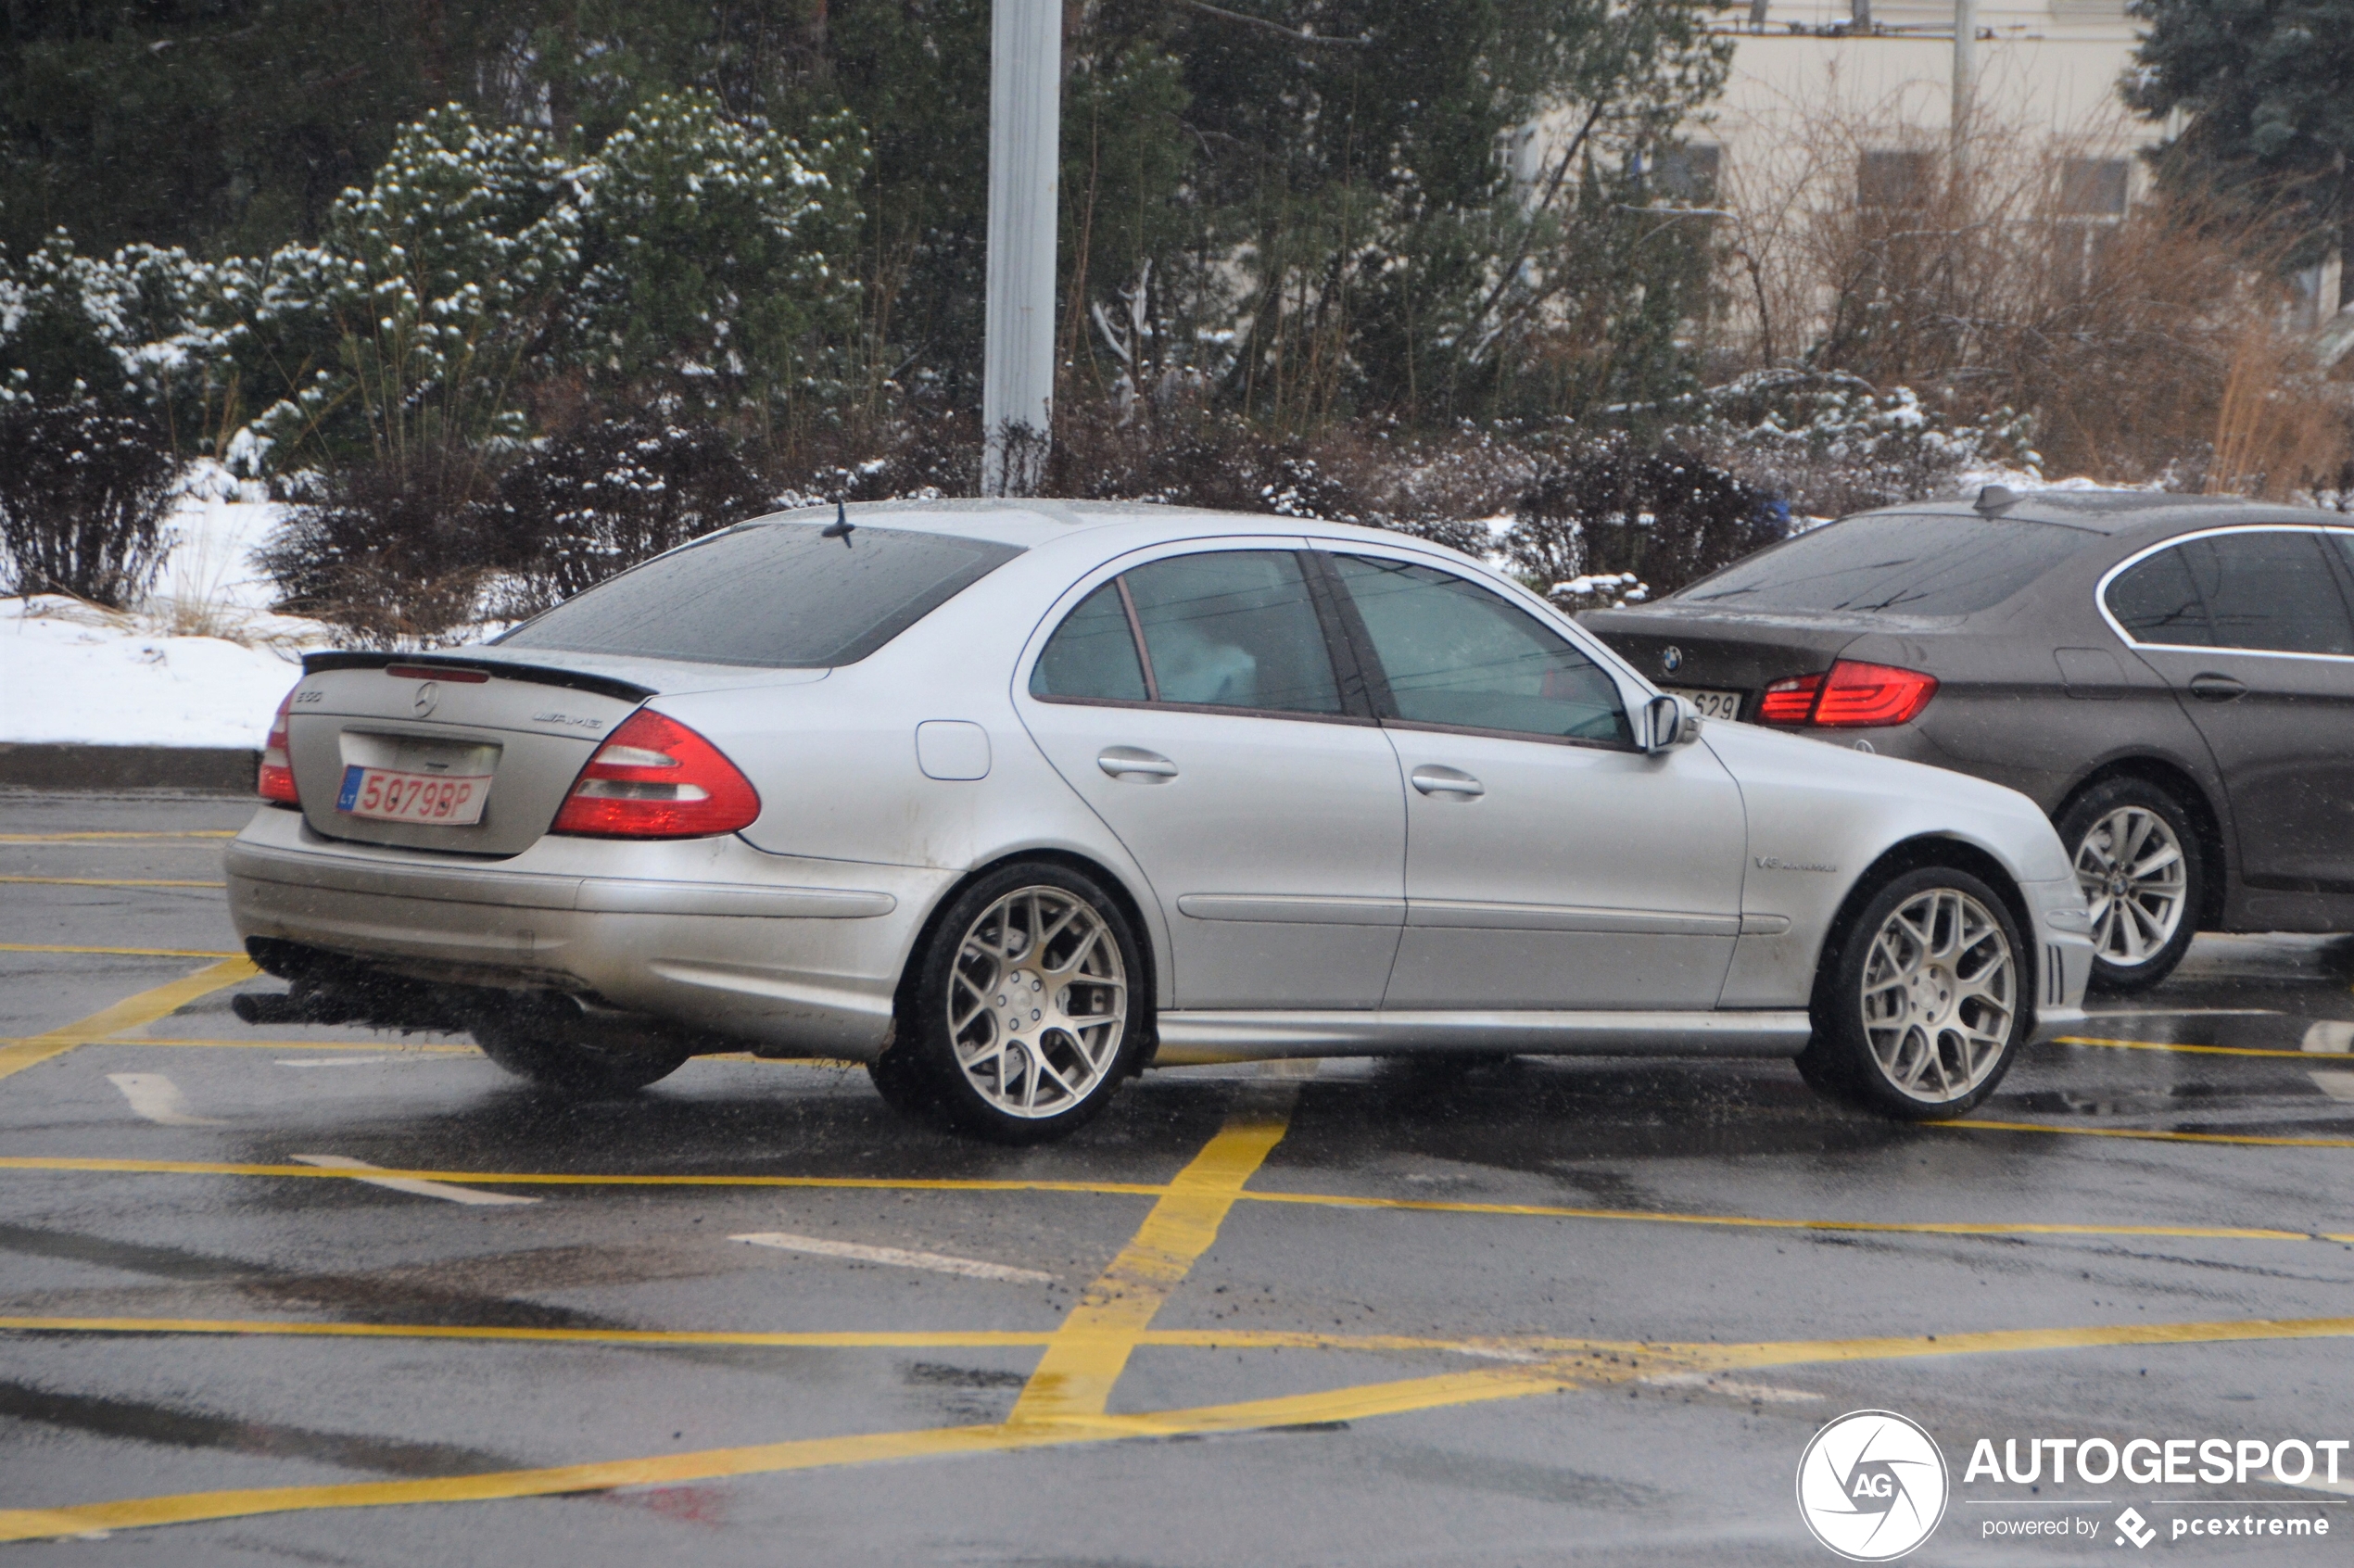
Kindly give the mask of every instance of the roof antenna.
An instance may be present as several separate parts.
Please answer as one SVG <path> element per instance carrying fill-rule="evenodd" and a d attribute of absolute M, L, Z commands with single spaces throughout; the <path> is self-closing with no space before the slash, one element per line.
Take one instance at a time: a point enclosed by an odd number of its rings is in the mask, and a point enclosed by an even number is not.
<path fill-rule="evenodd" d="M 846 510 L 842 499 L 837 499 L 837 517 L 835 521 L 822 529 L 820 537 L 824 538 L 841 538 L 847 548 L 853 548 L 851 538 L 854 526 L 846 517 Z"/>
<path fill-rule="evenodd" d="M 1991 516 L 1998 514 L 2018 501 L 2019 497 L 2006 487 L 1998 484 L 1983 486 L 1974 504 L 1974 510 L 1982 515 Z"/>

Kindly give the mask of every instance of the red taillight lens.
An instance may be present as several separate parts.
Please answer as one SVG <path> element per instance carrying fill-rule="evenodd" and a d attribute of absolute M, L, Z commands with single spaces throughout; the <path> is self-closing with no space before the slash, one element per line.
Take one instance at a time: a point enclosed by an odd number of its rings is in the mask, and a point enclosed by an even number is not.
<path fill-rule="evenodd" d="M 1808 722 L 1824 678 L 1816 674 L 1787 678 L 1771 683 L 1764 689 L 1758 711 L 1759 721 L 1767 724 L 1800 725 Z"/>
<path fill-rule="evenodd" d="M 576 781 L 550 831 L 562 834 L 644 838 L 694 837 L 734 832 L 754 821 L 761 804 L 753 785 L 722 752 L 693 730 L 653 711 L 641 709 L 626 721 L 597 751 Z"/>
<path fill-rule="evenodd" d="M 1937 678 L 1924 673 L 1872 664 L 1841 660 L 1835 663 L 1825 681 L 1811 721 L 1815 726 L 1831 727 L 1885 727 L 1906 723 L 1923 709 L 1939 688 Z"/>
<path fill-rule="evenodd" d="M 1758 714 L 1763 723 L 1831 727 L 1877 727 L 1905 724 L 1919 714 L 1938 689 L 1938 679 L 1924 673 L 1863 662 L 1840 660 L 1827 675 L 1803 676 L 1774 682 L 1765 689 Z"/>
<path fill-rule="evenodd" d="M 299 805 L 288 746 L 288 718 L 295 692 L 291 689 L 276 709 L 260 759 L 257 787 L 259 797 L 265 801 L 286 805 Z"/>

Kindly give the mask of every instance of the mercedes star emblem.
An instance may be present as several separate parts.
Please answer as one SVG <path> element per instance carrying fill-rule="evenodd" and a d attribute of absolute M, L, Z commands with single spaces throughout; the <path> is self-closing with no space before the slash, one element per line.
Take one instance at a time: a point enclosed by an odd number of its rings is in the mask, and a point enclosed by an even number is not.
<path fill-rule="evenodd" d="M 426 681 L 420 685 L 413 695 L 411 704 L 412 714 L 419 719 L 429 717 L 437 704 L 438 695 L 437 682 Z"/>

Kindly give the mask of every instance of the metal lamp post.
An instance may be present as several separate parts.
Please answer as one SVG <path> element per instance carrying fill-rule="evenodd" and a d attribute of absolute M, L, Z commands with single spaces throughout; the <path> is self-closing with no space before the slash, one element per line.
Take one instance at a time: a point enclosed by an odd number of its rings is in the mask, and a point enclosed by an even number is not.
<path fill-rule="evenodd" d="M 982 494 L 993 496 L 1032 495 L 1042 481 L 1050 436 L 1053 392 L 1061 32 L 1061 0 L 993 0 L 992 83 L 984 348 Z"/>

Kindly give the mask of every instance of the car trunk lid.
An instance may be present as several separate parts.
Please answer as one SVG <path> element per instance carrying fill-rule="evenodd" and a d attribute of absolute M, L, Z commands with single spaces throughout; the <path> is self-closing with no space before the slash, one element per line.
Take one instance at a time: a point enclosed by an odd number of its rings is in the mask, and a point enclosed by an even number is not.
<path fill-rule="evenodd" d="M 1772 681 L 1828 671 L 1841 651 L 1863 637 L 1888 629 L 1888 618 L 1839 614 L 1749 613 L 1691 611 L 1671 601 L 1648 609 L 1593 611 L 1579 617 L 1581 623 L 1630 662 L 1645 677 L 1664 688 L 1739 693 L 1739 719 L 1754 723 L 1760 693 Z"/>
<path fill-rule="evenodd" d="M 287 718 L 290 756 L 302 809 L 311 828 L 326 836 L 389 846 L 489 856 L 518 854 L 544 834 L 582 767 L 602 740 L 656 689 L 613 675 L 489 657 L 333 652 L 309 656 Z M 384 809 L 382 789 L 361 798 L 370 769 L 411 781 L 405 799 L 413 802 L 432 790 L 447 800 L 467 783 L 466 796 L 440 814 L 387 820 L 363 813 Z M 478 821 L 458 820 L 478 807 Z"/>

